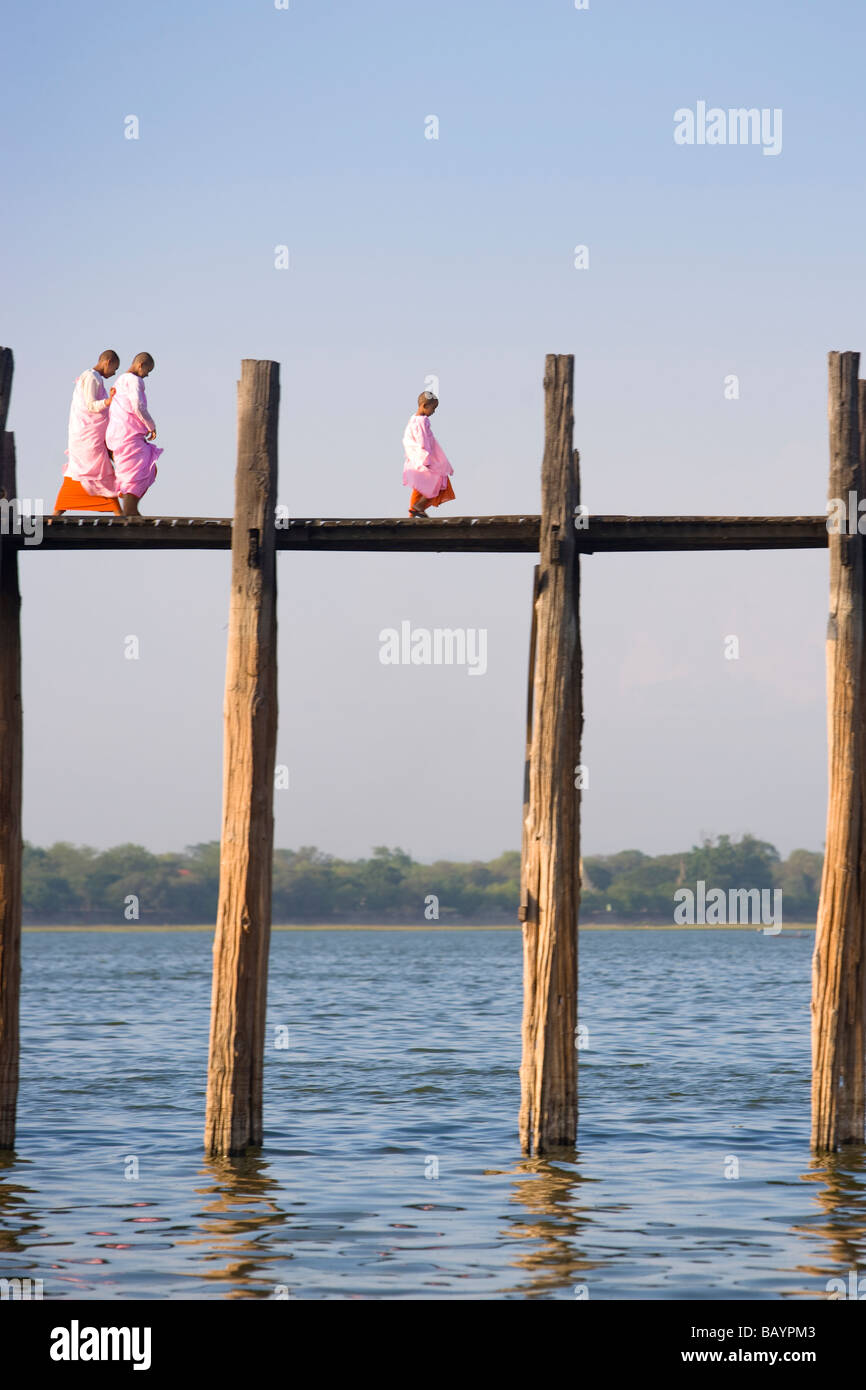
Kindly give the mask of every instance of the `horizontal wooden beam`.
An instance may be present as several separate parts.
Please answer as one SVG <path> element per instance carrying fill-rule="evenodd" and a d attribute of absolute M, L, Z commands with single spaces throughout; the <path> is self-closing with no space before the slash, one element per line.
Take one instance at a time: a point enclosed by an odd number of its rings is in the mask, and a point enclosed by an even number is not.
<path fill-rule="evenodd" d="M 827 517 L 823 516 L 741 517 L 683 516 L 677 517 L 589 516 L 586 530 L 577 531 L 579 549 L 586 553 L 613 551 L 684 551 L 806 548 L 828 548 Z"/>
<path fill-rule="evenodd" d="M 277 550 L 415 551 L 448 550 L 472 552 L 496 551 L 533 553 L 538 547 L 539 516 L 462 517 L 422 521 L 407 517 L 379 519 L 292 519 L 276 527 Z M 231 549 L 231 519 L 148 517 L 125 518 L 108 515 L 80 516 L 45 517 L 42 547 L 30 545 L 30 549 L 160 549 L 164 548 Z"/>
<path fill-rule="evenodd" d="M 452 517 L 422 521 L 410 518 L 358 519 L 292 519 L 276 530 L 276 548 L 282 550 L 502 553 L 539 553 L 540 516 L 517 516 Z M 827 516 L 757 517 L 656 516 L 652 517 L 591 515 L 575 534 L 579 552 L 680 551 L 809 548 L 828 547 Z M 24 533 L 15 539 L 21 551 L 194 549 L 229 550 L 231 546 L 231 519 L 221 518 L 75 516 L 43 517 L 43 536 L 40 544 L 26 543 Z"/>

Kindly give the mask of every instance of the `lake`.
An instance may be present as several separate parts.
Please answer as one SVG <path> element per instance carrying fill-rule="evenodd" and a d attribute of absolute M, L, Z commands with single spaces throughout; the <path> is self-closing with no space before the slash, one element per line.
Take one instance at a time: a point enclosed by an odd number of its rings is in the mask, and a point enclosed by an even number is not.
<path fill-rule="evenodd" d="M 699 930 L 588 932 L 581 937 L 580 1019 L 589 1045 L 579 1051 L 581 1104 L 579 1150 L 547 1161 L 522 1158 L 518 1144 L 522 940 L 519 931 L 276 931 L 272 938 L 265 1082 L 265 1146 L 244 1160 L 206 1162 L 202 1156 L 212 934 L 196 931 L 24 933 L 22 1075 L 17 1154 L 0 1159 L 0 1277 L 41 1278 L 46 1299 L 527 1299 L 826 1299 L 828 1280 L 866 1266 L 866 1167 L 855 1151 L 817 1163 L 809 1154 L 809 998 L 812 933 Z"/>

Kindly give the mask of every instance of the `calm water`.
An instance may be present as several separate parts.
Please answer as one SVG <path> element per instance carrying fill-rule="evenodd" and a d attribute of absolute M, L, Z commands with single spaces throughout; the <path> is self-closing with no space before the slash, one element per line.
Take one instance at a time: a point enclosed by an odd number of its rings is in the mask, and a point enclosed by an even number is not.
<path fill-rule="evenodd" d="M 279 1284 L 294 1298 L 575 1298 L 582 1284 L 591 1298 L 826 1298 L 826 1279 L 866 1267 L 866 1171 L 855 1155 L 815 1165 L 808 1153 L 809 1067 L 808 1008 L 811 936 L 701 930 L 584 934 L 581 945 L 581 1022 L 589 1029 L 589 1047 L 582 1051 L 580 1151 L 555 1162 L 524 1160 L 516 1143 L 522 943 L 519 932 L 277 932 L 272 939 L 264 1149 L 252 1159 L 208 1164 L 201 1156 L 210 982 L 210 933 L 25 934 L 23 1074 L 17 1154 L 0 1162 L 0 1277 L 42 1277 L 45 1298 L 273 1298 Z"/>

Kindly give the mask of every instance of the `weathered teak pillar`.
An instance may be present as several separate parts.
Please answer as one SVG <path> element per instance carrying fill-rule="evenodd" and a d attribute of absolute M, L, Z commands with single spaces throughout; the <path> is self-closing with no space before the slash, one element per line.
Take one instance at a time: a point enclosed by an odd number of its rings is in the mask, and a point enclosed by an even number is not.
<path fill-rule="evenodd" d="M 0 618 L 0 1150 L 14 1147 L 19 1066 L 19 1002 L 20 980 L 22 820 L 22 733 L 20 613 L 17 555 L 12 543 L 12 524 L 16 515 L 5 506 L 0 513 Z M 17 502 L 14 435 L 5 432 L 13 370 L 13 352 L 3 347 L 0 351 L 0 499 Z"/>
<path fill-rule="evenodd" d="M 238 457 L 232 539 L 232 565 L 224 721 L 224 770 L 219 903 L 215 941 L 205 1141 L 207 1155 L 235 1154 L 262 1141 L 262 1080 L 272 885 L 274 772 L 277 722 L 275 514 L 277 487 L 277 435 L 279 392 L 279 363 L 244 359 L 238 391 Z"/>
<path fill-rule="evenodd" d="M 540 562 L 536 572 L 527 739 L 527 768 L 523 829 L 520 914 L 523 921 L 524 967 L 523 1053 L 521 1067 L 520 1141 L 524 1152 L 538 1154 L 576 1142 L 577 1111 L 576 1038 L 577 1008 L 577 926 L 579 899 L 579 792 L 574 785 L 582 731 L 581 653 L 579 623 L 579 564 L 574 523 L 579 497 L 579 457 L 573 449 L 573 356 L 547 355 L 545 370 L 545 444 L 542 471 Z"/>
<path fill-rule="evenodd" d="M 856 493 L 853 520 L 855 534 L 830 532 L 830 613 L 827 637 L 829 790 L 826 844 L 812 973 L 812 1147 L 819 1151 L 833 1151 L 840 1145 L 864 1141 L 864 1038 L 866 930 L 866 837 L 864 789 L 866 744 L 864 729 L 866 685 L 864 627 L 864 538 L 857 530 L 857 502 L 866 497 L 866 394 L 858 381 L 859 353 L 829 354 L 830 498 L 843 499 L 849 523 L 849 493 Z"/>

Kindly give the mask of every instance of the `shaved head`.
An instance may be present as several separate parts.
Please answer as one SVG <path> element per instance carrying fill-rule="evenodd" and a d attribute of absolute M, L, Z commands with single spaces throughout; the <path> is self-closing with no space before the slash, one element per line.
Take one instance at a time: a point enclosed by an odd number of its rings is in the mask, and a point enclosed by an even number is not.
<path fill-rule="evenodd" d="M 153 357 L 148 352 L 143 352 L 136 355 L 132 364 L 133 367 L 143 367 L 152 370 L 155 365 Z"/>
<path fill-rule="evenodd" d="M 101 352 L 98 359 L 98 363 L 114 363 L 119 365 L 119 355 L 113 349 L 108 349 Z"/>

